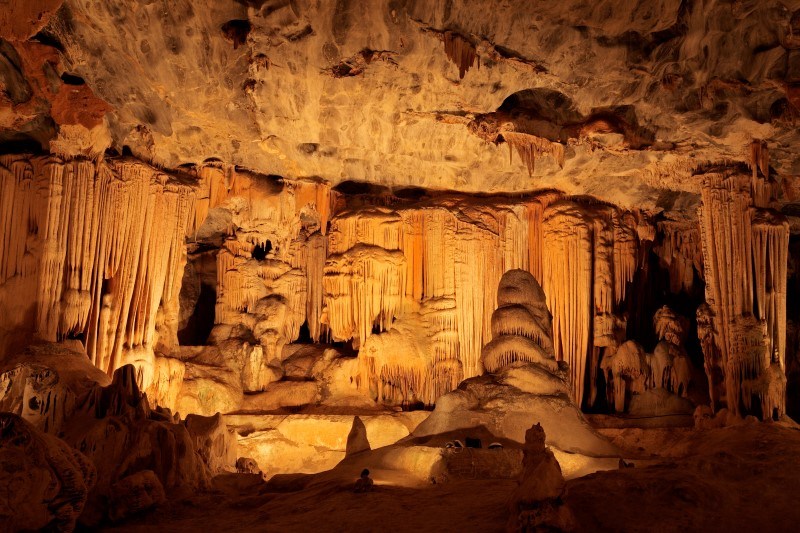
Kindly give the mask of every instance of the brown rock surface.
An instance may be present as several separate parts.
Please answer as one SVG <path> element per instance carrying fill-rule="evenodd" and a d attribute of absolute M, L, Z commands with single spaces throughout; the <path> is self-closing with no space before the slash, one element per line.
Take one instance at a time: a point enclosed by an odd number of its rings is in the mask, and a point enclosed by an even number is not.
<path fill-rule="evenodd" d="M 4 531 L 31 530 L 49 528 L 60 531 L 72 531 L 87 501 L 88 494 L 95 484 L 97 474 L 93 465 L 85 456 L 54 436 L 43 433 L 17 415 L 0 412 L 0 505 L 0 521 Z"/>

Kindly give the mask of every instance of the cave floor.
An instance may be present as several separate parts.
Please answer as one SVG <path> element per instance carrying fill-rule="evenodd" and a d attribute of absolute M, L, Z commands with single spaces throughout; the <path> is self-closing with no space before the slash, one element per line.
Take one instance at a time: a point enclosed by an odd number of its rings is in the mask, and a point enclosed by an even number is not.
<path fill-rule="evenodd" d="M 596 473 L 568 481 L 566 501 L 574 515 L 578 531 L 755 531 L 797 531 L 800 514 L 795 495 L 800 494 L 800 427 L 792 423 L 752 423 L 731 427 L 703 430 L 684 428 L 650 428 L 604 429 L 600 431 L 622 449 L 637 467 Z M 175 500 L 146 515 L 111 529 L 118 531 L 322 531 L 504 531 L 508 514 L 506 503 L 517 482 L 510 480 L 486 479 L 453 480 L 440 484 L 420 484 L 407 476 L 383 470 L 374 473 L 376 488 L 372 493 L 358 494 L 351 491 L 358 469 L 369 461 L 367 454 L 358 461 L 347 460 L 332 470 L 314 475 L 277 476 L 266 484 L 255 475 L 229 474 L 216 477 L 212 493 Z"/>

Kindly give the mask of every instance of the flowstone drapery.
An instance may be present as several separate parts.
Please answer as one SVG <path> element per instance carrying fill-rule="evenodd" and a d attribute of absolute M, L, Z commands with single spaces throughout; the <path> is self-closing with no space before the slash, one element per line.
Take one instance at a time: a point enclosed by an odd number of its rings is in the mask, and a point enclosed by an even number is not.
<path fill-rule="evenodd" d="M 752 176 L 738 168 L 711 169 L 703 175 L 702 202 L 699 214 L 706 278 L 706 307 L 698 313 L 698 331 L 703 347 L 712 400 L 716 408 L 726 407 L 735 414 L 751 413 L 754 409 L 753 398 L 760 398 L 760 415 L 765 419 L 784 414 L 785 395 L 786 291 L 789 224 L 784 216 L 769 208 L 775 192 L 761 144 L 753 148 Z"/>

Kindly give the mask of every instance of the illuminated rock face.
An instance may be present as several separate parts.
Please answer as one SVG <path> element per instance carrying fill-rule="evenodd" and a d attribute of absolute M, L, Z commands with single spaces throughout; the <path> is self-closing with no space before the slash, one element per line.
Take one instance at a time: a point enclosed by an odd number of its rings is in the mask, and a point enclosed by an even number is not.
<path fill-rule="evenodd" d="M 3 233 L 0 299 L 8 312 L 3 314 L 0 345 L 4 351 L 19 347 L 33 336 L 49 341 L 81 337 L 92 362 L 108 374 L 128 362 L 136 363 L 146 386 L 153 380 L 157 322 L 168 320 L 180 287 L 180 275 L 185 255 L 184 241 L 194 200 L 194 190 L 171 176 L 134 161 L 99 162 L 77 159 L 65 162 L 55 158 L 3 156 L 0 162 Z"/>
<path fill-rule="evenodd" d="M 725 406 L 728 394 L 739 395 L 744 409 L 758 396 L 763 416 L 784 412 L 782 392 L 785 344 L 785 281 L 788 227 L 780 215 L 766 208 L 777 193 L 773 183 L 760 175 L 758 147 L 753 149 L 754 175 L 707 172 L 699 229 L 703 245 L 699 266 L 692 226 L 664 223 L 656 227 L 647 214 L 550 191 L 518 198 L 423 193 L 407 198 L 384 191 L 338 192 L 322 182 L 282 180 L 214 162 L 173 175 L 133 161 L 3 157 L 2 213 L 4 225 L 2 298 L 13 312 L 4 315 L 2 343 L 8 351 L 24 347 L 32 337 L 47 341 L 80 337 L 92 362 L 107 374 L 129 362 L 139 370 L 139 382 L 156 403 L 206 415 L 237 410 L 248 392 L 250 407 L 269 410 L 330 401 L 343 394 L 360 404 L 430 405 L 465 379 L 501 369 L 509 361 L 543 352 L 567 363 L 572 398 L 581 406 L 598 405 L 597 389 L 605 379 L 608 403 L 625 410 L 632 396 L 657 387 L 686 397 L 692 367 L 681 349 L 687 325 L 665 311 L 657 313 L 654 325 L 660 343 L 649 357 L 631 338 L 625 345 L 626 314 L 638 300 L 630 291 L 651 249 L 667 263 L 671 289 L 692 292 L 696 277 L 706 276 L 706 300 L 698 323 L 714 405 Z M 187 243 L 212 255 L 214 272 L 205 278 L 211 289 L 208 348 L 179 348 L 177 337 L 182 312 L 181 271 L 187 261 Z M 310 342 L 347 341 L 359 352 L 355 363 L 318 364 L 308 383 L 285 381 L 286 347 L 300 338 L 302 329 Z M 545 290 L 523 303 L 505 299 L 501 273 L 518 268 Z M 752 315 L 764 321 L 768 342 L 760 356 L 737 353 L 732 338 L 750 338 L 754 327 L 736 318 Z M 740 246 L 722 247 L 717 235 L 742 227 Z M 733 281 L 737 267 L 751 273 L 740 290 Z M 500 283 L 500 309 L 485 288 Z M 551 326 L 553 335 L 543 348 L 540 343 Z M 490 357 L 481 359 L 480 347 L 486 345 Z"/>
<path fill-rule="evenodd" d="M 82 0 L 11 2 L 3 13 L 0 142 L 39 146 L 62 159 L 2 155 L 0 300 L 9 312 L 0 321 L 0 349 L 22 349 L 32 336 L 50 341 L 79 337 L 94 364 L 108 374 L 130 362 L 153 401 L 209 414 L 236 409 L 245 394 L 267 393 L 257 405 L 286 405 L 284 349 L 298 340 L 346 342 L 359 351 L 349 377 L 337 391 L 390 405 L 430 404 L 462 380 L 484 373 L 480 349 L 492 339 L 493 289 L 508 269 L 528 270 L 544 288 L 553 321 L 553 354 L 569 365 L 571 396 L 583 408 L 603 407 L 601 362 L 625 340 L 651 342 L 649 315 L 664 302 L 643 303 L 652 251 L 670 274 L 670 292 L 692 295 L 705 283 L 707 305 L 699 316 L 713 403 L 722 406 L 735 389 L 778 390 L 780 380 L 759 377 L 786 372 L 785 274 L 787 226 L 774 209 L 797 200 L 791 147 L 797 140 L 797 15 L 778 1 L 694 6 L 677 1 L 605 2 L 591 10 L 576 0 L 552 4 L 509 2 L 486 13 L 480 3 L 378 2 L 358 10 L 348 3 L 177 2 L 166 12 L 155 4 L 107 6 Z M 735 317 L 751 315 L 766 322 L 769 356 L 755 366 L 732 345 Z M 739 161 L 749 164 L 754 176 L 749 188 L 730 176 Z M 318 402 L 324 394 L 318 375 L 297 397 Z M 210 344 L 206 350 L 178 348 L 178 333 L 189 330 L 180 345 Z M 740 270 L 747 273 L 742 294 L 730 284 Z M 106 148 L 138 159 L 102 158 Z M 728 229 L 738 240 L 729 251 L 722 236 Z M 185 260 L 196 277 L 180 280 Z M 409 186 L 456 193 L 402 191 Z M 520 310 L 507 310 L 504 320 L 517 321 Z M 718 161 L 727 171 L 708 171 Z"/>
<path fill-rule="evenodd" d="M 752 174 L 745 173 L 743 169 L 712 169 L 704 175 L 701 208 L 699 214 L 706 273 L 706 306 L 698 311 L 698 333 L 702 341 L 713 407 L 725 406 L 735 414 L 752 412 L 753 398 L 758 398 L 761 409 L 757 414 L 766 419 L 785 414 L 786 320 L 786 290 L 789 225 L 785 217 L 769 207 L 775 203 L 776 190 L 769 174 L 760 143 L 753 145 Z"/>
<path fill-rule="evenodd" d="M 541 424 L 546 430 L 548 444 L 563 451 L 594 456 L 614 455 L 614 448 L 591 429 L 571 397 L 565 362 L 560 364 L 554 359 L 549 311 L 545 305 L 545 294 L 533 275 L 523 270 L 511 270 L 502 275 L 497 292 L 497 308 L 492 319 L 494 338 L 483 347 L 481 358 L 488 374 L 464 380 L 457 389 L 440 397 L 433 412 L 413 433 L 418 437 L 431 437 L 444 434 L 466 435 L 486 431 L 493 437 L 525 443 L 531 424 Z M 539 429 L 543 447 L 545 434 Z"/>
<path fill-rule="evenodd" d="M 796 4 L 790 1 L 687 3 L 676 0 L 608 0 L 590 5 L 582 0 L 547 3 L 512 1 L 501 5 L 443 0 L 420 2 L 268 2 L 175 0 L 169 10 L 128 0 L 100 6 L 90 0 L 14 0 L 1 35 L 16 47 L 39 31 L 43 42 L 60 44 L 65 59 L 55 74 L 77 76 L 109 107 L 106 143 L 167 168 L 214 157 L 261 172 L 293 178 L 319 176 L 333 184 L 350 179 L 396 186 L 418 186 L 474 192 L 514 192 L 554 186 L 570 194 L 589 194 L 625 207 L 659 208 L 668 190 L 699 194 L 700 183 L 691 176 L 698 163 L 741 159 L 749 138 L 767 139 L 773 146 L 773 166 L 785 175 L 795 174 L 791 146 L 797 143 L 798 90 Z M 18 123 L 47 144 L 57 132 L 42 119 L 36 124 Z M 15 104 L 16 116 L 30 119 L 33 99 Z M 42 82 L 41 100 L 53 99 Z M 508 151 L 519 151 L 522 157 L 509 161 Z M 22 90 L 13 95 L 18 102 L 29 95 Z M 41 116 L 47 116 L 49 103 L 40 104 Z"/>

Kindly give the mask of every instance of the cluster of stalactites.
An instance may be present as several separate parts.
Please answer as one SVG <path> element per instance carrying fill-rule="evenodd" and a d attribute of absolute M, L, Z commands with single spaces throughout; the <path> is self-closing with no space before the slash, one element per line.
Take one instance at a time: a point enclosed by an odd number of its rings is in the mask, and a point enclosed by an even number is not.
<path fill-rule="evenodd" d="M 605 204 L 582 203 L 566 200 L 550 205 L 545 213 L 543 235 L 544 251 L 543 286 L 546 292 L 548 305 L 553 316 L 553 341 L 556 359 L 569 363 L 571 387 L 574 399 L 580 405 L 583 399 L 589 356 L 594 349 L 589 340 L 594 338 L 596 347 L 612 332 L 592 332 L 596 324 L 614 324 L 617 308 L 625 298 L 627 284 L 632 281 L 639 263 L 639 221 Z M 594 397 L 594 380 L 590 378 L 590 389 Z"/>
<path fill-rule="evenodd" d="M 379 402 L 394 405 L 406 405 L 417 402 L 432 406 L 437 398 L 454 389 L 463 378 L 462 362 L 453 355 L 458 353 L 458 339 L 455 316 L 455 302 L 447 297 L 425 300 L 418 311 L 406 313 L 395 322 L 391 331 L 369 337 L 359 353 L 359 371 L 356 384 L 363 390 L 367 391 Z"/>
<path fill-rule="evenodd" d="M 449 31 L 443 32 L 443 39 L 446 57 L 458 67 L 459 71 L 459 78 L 463 79 L 467 71 L 474 65 L 477 59 L 478 69 L 480 66 L 480 60 L 476 53 L 476 47 L 470 40 L 455 32 Z"/>
<path fill-rule="evenodd" d="M 691 293 L 694 285 L 695 271 L 702 280 L 703 276 L 703 258 L 700 234 L 697 224 L 693 221 L 662 221 L 657 224 L 662 237 L 660 244 L 656 250 L 661 260 L 666 265 L 670 275 L 670 289 L 672 293 L 684 292 Z"/>
<path fill-rule="evenodd" d="M 702 317 L 710 323 L 702 329 L 701 338 L 709 381 L 724 390 L 712 391 L 711 397 L 720 404 L 724 401 L 732 412 L 737 414 L 750 409 L 753 386 L 744 387 L 744 383 L 765 382 L 759 374 L 769 372 L 772 364 L 785 372 L 786 304 L 786 286 L 789 227 L 785 217 L 768 209 L 756 207 L 762 200 L 759 183 L 769 177 L 748 176 L 734 170 L 706 174 L 703 179 L 702 202 L 699 214 L 706 278 L 706 301 L 710 310 Z M 753 321 L 765 323 L 764 349 L 768 364 L 754 367 L 749 356 L 743 354 L 741 345 L 753 345 L 744 329 L 756 328 Z M 770 380 L 769 390 L 780 386 L 780 381 Z M 770 397 L 771 405 L 783 405 Z M 761 334 L 753 333 L 752 338 L 761 338 Z M 760 373 L 753 376 L 750 369 Z M 759 157 L 759 169 L 763 166 Z"/>
<path fill-rule="evenodd" d="M 229 237 L 217 256 L 220 297 L 216 307 L 216 322 L 221 323 L 240 320 L 242 313 L 251 313 L 256 303 L 267 296 L 277 294 L 284 297 L 293 317 L 300 321 L 307 320 L 310 336 L 316 342 L 325 337 L 327 332 L 323 319 L 323 270 L 328 253 L 327 233 L 333 207 L 339 197 L 328 184 L 317 181 L 280 179 L 251 172 L 218 162 L 205 164 L 197 169 L 197 210 L 189 233 L 196 237 L 213 210 L 223 209 L 230 213 L 231 226 L 228 232 Z M 251 257 L 256 246 L 269 251 L 265 260 L 257 261 Z M 289 327 L 289 341 L 296 339 L 300 328 Z"/>
<path fill-rule="evenodd" d="M 604 356 L 601 362 L 601 368 L 604 372 L 607 385 L 606 392 L 609 404 L 613 406 L 615 411 L 622 412 L 626 409 L 626 401 L 634 394 L 641 394 L 647 389 L 650 379 L 650 369 L 644 349 L 635 341 L 629 340 Z"/>
<path fill-rule="evenodd" d="M 604 372 L 608 402 L 616 411 L 621 412 L 625 410 L 630 399 L 634 394 L 640 394 L 648 390 L 660 388 L 683 397 L 687 396 L 692 373 L 691 363 L 682 345 L 688 325 L 688 321 L 664 305 L 654 316 L 654 325 L 660 341 L 652 354 L 648 353 L 635 341 L 629 340 L 618 346 L 612 344 L 602 359 L 601 367 Z"/>
<path fill-rule="evenodd" d="M 198 180 L 197 189 L 197 206 L 190 230 L 190 235 L 197 235 L 212 210 L 222 207 L 228 209 L 232 214 L 229 235 L 234 236 L 234 228 L 245 228 L 252 234 L 254 239 L 271 240 L 283 261 L 290 261 L 289 250 L 291 242 L 300 238 L 301 230 L 308 236 L 316 232 L 326 234 L 336 194 L 332 192 L 328 184 L 314 181 L 281 179 L 271 176 L 264 176 L 229 165 L 215 163 L 201 166 L 196 172 Z"/>
<path fill-rule="evenodd" d="M 297 338 L 302 324 L 305 320 L 309 301 L 307 280 L 305 270 L 271 257 L 260 260 L 252 258 L 253 243 L 229 239 L 217 254 L 218 298 L 215 311 L 215 320 L 217 324 L 226 323 L 230 324 L 244 321 L 243 315 L 252 315 L 256 321 L 269 321 L 271 317 L 270 313 L 264 313 L 264 302 L 279 299 L 288 312 L 280 313 L 280 325 L 273 329 L 279 329 L 279 336 L 285 343 Z"/>
<path fill-rule="evenodd" d="M 456 199 L 444 199 L 436 206 L 420 206 L 396 208 L 376 207 L 341 213 L 332 220 L 329 236 L 329 258 L 325 271 L 325 318 L 335 338 L 345 339 L 367 335 L 360 343 L 365 346 L 376 330 L 381 331 L 386 327 L 372 303 L 361 301 L 363 293 L 348 292 L 350 272 L 339 267 L 344 260 L 359 243 L 404 257 L 405 280 L 400 297 L 397 327 L 403 322 L 418 324 L 426 338 L 428 369 L 423 385 L 424 393 L 405 387 L 419 400 L 428 403 L 457 384 L 458 380 L 482 374 L 481 348 L 492 339 L 491 315 L 495 308 L 493 293 L 485 288 L 497 285 L 503 272 L 517 267 L 541 276 L 543 252 L 542 219 L 547 206 L 561 196 L 556 193 L 545 193 L 536 197 L 515 202 L 497 202 L 493 205 Z M 374 373 L 368 364 L 361 373 L 364 383 L 370 383 L 373 391 L 380 376 L 380 364 L 376 363 Z M 384 400 L 405 398 L 399 388 L 385 384 Z M 382 361 L 376 342 L 369 358 Z M 372 309 L 374 314 L 364 313 L 360 309 Z"/>
<path fill-rule="evenodd" d="M 454 326 L 435 333 L 454 339 L 439 346 L 449 352 L 441 360 L 459 360 L 465 378 L 481 374 L 483 370 L 480 359 L 481 348 L 491 337 L 490 317 L 495 305 L 492 295 L 485 287 L 496 286 L 503 271 L 514 268 L 522 268 L 540 274 L 542 270 L 542 243 L 541 222 L 546 206 L 559 197 L 556 193 L 546 193 L 531 199 L 488 206 L 467 201 L 443 200 L 437 207 L 413 207 L 394 209 L 379 207 L 342 213 L 333 219 L 329 236 L 329 252 L 332 258 L 343 256 L 360 243 L 400 254 L 405 260 L 405 281 L 401 295 L 401 310 L 405 312 L 433 299 L 454 300 Z M 326 286 L 326 318 L 331 325 L 338 324 L 332 331 L 337 338 L 357 337 L 352 316 L 364 316 L 353 308 L 370 306 L 334 286 L 335 270 L 330 259 L 326 271 L 331 272 L 330 287 Z M 371 334 L 371 323 L 364 322 L 357 328 L 366 335 Z"/>
<path fill-rule="evenodd" d="M 36 335 L 52 342 L 69 336 L 84 335 L 87 352 L 95 365 L 109 373 L 123 365 L 126 352 L 152 352 L 159 307 L 177 296 L 185 254 L 184 239 L 193 214 L 194 192 L 191 187 L 176 183 L 168 176 L 146 165 L 131 162 L 74 160 L 65 162 L 52 158 L 37 158 L 31 161 L 16 156 L 5 156 L 1 162 L 0 217 L 4 220 L 1 259 L 5 283 L 16 276 L 35 280 L 26 294 L 15 294 L 15 298 L 35 302 Z"/>
<path fill-rule="evenodd" d="M 506 131 L 501 135 L 509 147 L 509 160 L 511 163 L 513 150 L 516 150 L 528 171 L 529 177 L 533 176 L 536 158 L 546 155 L 552 155 L 560 167 L 564 166 L 565 149 L 564 145 L 558 142 L 554 142 L 542 137 L 526 133 Z"/>
<path fill-rule="evenodd" d="M 339 340 L 353 339 L 354 347 L 362 344 L 372 333 L 373 327 L 377 326 L 382 331 L 386 331 L 395 317 L 400 314 L 403 292 L 405 287 L 406 267 L 405 257 L 399 251 L 387 250 L 378 246 L 366 244 L 357 244 L 345 252 L 329 256 L 325 264 L 323 275 L 323 286 L 327 316 L 327 324 L 334 339 Z"/>

